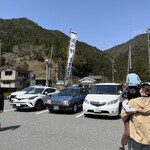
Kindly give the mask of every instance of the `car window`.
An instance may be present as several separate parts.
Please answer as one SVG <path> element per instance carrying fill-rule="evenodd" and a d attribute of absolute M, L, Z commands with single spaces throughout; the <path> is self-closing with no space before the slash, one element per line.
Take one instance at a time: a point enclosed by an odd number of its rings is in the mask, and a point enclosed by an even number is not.
<path fill-rule="evenodd" d="M 22 91 L 28 91 L 33 87 L 28 86 L 30 87 L 27 87 L 21 90 Z"/>
<path fill-rule="evenodd" d="M 49 88 L 45 90 L 44 93 L 44 94 L 47 93 L 53 93 L 57 90 L 55 89 L 53 89 Z"/>
<path fill-rule="evenodd" d="M 93 94 L 118 94 L 117 89 L 118 88 L 114 85 L 94 85 L 96 86 L 92 86 L 94 87 L 92 88 L 90 93 Z"/>
<path fill-rule="evenodd" d="M 85 96 L 89 93 L 87 89 L 81 89 L 80 91 L 80 95 L 81 95 Z"/>
<path fill-rule="evenodd" d="M 44 89 L 45 88 L 37 88 L 33 87 L 29 89 L 26 93 L 27 94 L 41 94 Z"/>
<path fill-rule="evenodd" d="M 117 85 L 116 88 L 117 86 L 117 92 L 123 91 L 123 89 L 121 85 Z"/>
<path fill-rule="evenodd" d="M 73 89 L 65 88 L 67 89 L 62 89 L 58 95 L 61 96 L 75 96 L 79 95 L 79 89 Z"/>
<path fill-rule="evenodd" d="M 26 91 L 30 88 L 29 87 L 25 87 L 27 88 L 22 89 L 22 91 Z"/>

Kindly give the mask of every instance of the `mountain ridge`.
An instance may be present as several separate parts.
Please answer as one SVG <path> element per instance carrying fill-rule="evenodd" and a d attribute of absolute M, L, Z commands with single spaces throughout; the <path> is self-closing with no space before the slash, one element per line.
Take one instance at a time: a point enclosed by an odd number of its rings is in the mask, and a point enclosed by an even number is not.
<path fill-rule="evenodd" d="M 3 44 L 2 47 L 2 65 L 16 65 L 16 59 L 21 61 L 28 65 L 28 69 L 36 72 L 38 78 L 38 73 L 33 69 L 36 69 L 30 65 L 33 63 L 28 63 L 32 61 L 37 61 L 41 64 L 39 70 L 42 70 L 42 72 L 45 72 L 45 59 L 50 59 L 52 46 L 54 47 L 52 61 L 52 65 L 51 67 L 54 72 L 57 70 L 58 79 L 63 79 L 65 74 L 65 70 L 67 57 L 68 53 L 69 41 L 70 37 L 69 37 L 60 31 L 56 30 L 51 30 L 45 29 L 40 26 L 32 21 L 26 18 L 22 18 L 16 19 L 0 19 L 0 38 Z M 140 75 L 143 80 L 150 80 L 149 75 L 142 73 L 148 70 L 148 66 L 147 59 L 148 61 L 147 53 L 146 34 L 141 34 L 143 35 L 139 35 L 125 43 L 113 47 L 113 48 L 103 51 L 100 50 L 95 47 L 88 44 L 84 42 L 81 42 L 77 40 L 76 47 L 75 57 L 73 63 L 72 72 L 73 76 L 76 80 L 83 77 L 90 75 L 100 75 L 106 77 L 107 81 L 111 82 L 112 76 L 112 65 L 111 60 L 114 59 L 115 61 L 115 70 L 117 71 L 115 74 L 115 82 L 125 82 L 125 77 L 127 73 L 127 66 L 128 48 L 130 43 L 132 45 L 132 49 L 133 67 Z M 45 78 L 44 73 L 43 74 L 40 78 Z M 57 79 L 53 77 L 56 82 Z M 10 58 L 8 54 L 11 54 Z M 142 58 L 139 57 L 140 54 Z M 14 58 L 11 60 L 11 57 Z"/>

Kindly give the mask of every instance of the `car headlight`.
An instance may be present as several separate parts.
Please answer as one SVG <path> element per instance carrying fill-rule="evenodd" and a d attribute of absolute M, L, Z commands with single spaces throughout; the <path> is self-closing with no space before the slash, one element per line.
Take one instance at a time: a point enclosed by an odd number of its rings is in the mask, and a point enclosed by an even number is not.
<path fill-rule="evenodd" d="M 48 99 L 47 104 L 51 104 L 51 100 L 49 100 Z"/>
<path fill-rule="evenodd" d="M 83 101 L 87 104 L 91 103 L 86 99 Z"/>
<path fill-rule="evenodd" d="M 71 102 L 72 101 L 63 101 L 63 105 L 70 106 Z"/>
<path fill-rule="evenodd" d="M 31 100 L 37 97 L 38 96 L 34 96 L 27 99 Z"/>
<path fill-rule="evenodd" d="M 109 105 L 114 104 L 118 102 L 118 99 L 111 101 L 107 104 Z"/>

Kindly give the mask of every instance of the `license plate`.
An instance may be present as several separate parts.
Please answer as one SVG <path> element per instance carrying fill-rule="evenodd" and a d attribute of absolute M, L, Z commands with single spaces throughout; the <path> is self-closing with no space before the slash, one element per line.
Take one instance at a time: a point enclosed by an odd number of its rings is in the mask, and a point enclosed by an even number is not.
<path fill-rule="evenodd" d="M 59 110 L 59 106 L 53 106 L 54 111 L 55 110 Z"/>
<path fill-rule="evenodd" d="M 101 112 L 101 110 L 99 109 L 95 109 L 94 112 Z"/>
<path fill-rule="evenodd" d="M 18 103 L 15 105 L 19 107 L 21 105 Z"/>

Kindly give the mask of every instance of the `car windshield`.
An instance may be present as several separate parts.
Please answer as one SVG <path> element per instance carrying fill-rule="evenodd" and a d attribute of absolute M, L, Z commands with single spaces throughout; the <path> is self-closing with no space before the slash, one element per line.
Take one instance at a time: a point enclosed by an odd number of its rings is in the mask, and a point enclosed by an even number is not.
<path fill-rule="evenodd" d="M 43 92 L 44 88 L 40 88 L 32 87 L 31 88 L 30 87 L 26 93 L 27 94 L 41 94 Z"/>
<path fill-rule="evenodd" d="M 93 86 L 93 87 L 90 92 L 90 94 L 118 94 L 117 87 L 114 85 L 97 85 Z"/>
<path fill-rule="evenodd" d="M 23 91 L 27 91 L 32 87 L 27 87 L 23 89 L 21 90 Z"/>
<path fill-rule="evenodd" d="M 64 88 L 66 89 L 62 89 L 58 95 L 61 96 L 75 96 L 79 95 L 79 89 L 74 89 Z"/>

